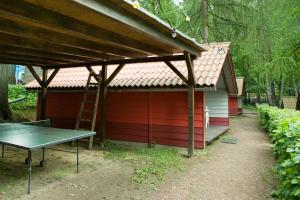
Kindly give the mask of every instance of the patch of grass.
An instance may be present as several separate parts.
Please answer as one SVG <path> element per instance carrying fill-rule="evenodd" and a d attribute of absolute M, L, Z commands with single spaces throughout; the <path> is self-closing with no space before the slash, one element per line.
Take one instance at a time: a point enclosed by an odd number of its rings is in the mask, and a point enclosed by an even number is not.
<path fill-rule="evenodd" d="M 24 160 L 27 156 L 27 152 L 23 150 L 16 148 L 10 147 L 6 147 L 5 150 L 4 158 L 0 160 L 0 199 L 16 199 L 27 192 L 27 168 L 28 166 L 24 164 Z M 39 164 L 41 157 L 41 150 L 36 150 L 38 151 L 33 151 L 33 155 L 32 188 L 36 189 L 42 187 L 46 185 L 63 179 L 67 177 L 76 175 L 76 163 L 74 154 L 58 151 L 46 150 L 46 159 L 48 163 L 46 167 L 40 168 Z M 80 158 L 83 161 L 80 165 L 80 172 L 82 173 L 94 171 L 95 167 L 102 163 L 103 159 L 98 159 L 102 154 L 97 151 L 89 151 L 84 148 L 80 148 L 81 153 Z M 70 151 L 74 151 L 74 147 L 69 146 L 69 144 L 64 144 L 55 146 L 54 148 L 62 149 Z M 84 160 L 89 160 L 88 164 L 85 164 Z"/>
<path fill-rule="evenodd" d="M 35 121 L 36 119 L 36 113 L 37 111 L 35 107 L 26 107 L 28 108 L 17 109 L 13 109 L 11 110 L 12 114 L 12 122 L 18 122 L 31 121 Z"/>
<path fill-rule="evenodd" d="M 262 179 L 266 184 L 271 186 L 272 189 L 275 189 L 277 187 L 278 181 L 278 177 L 274 168 L 272 168 L 268 170 L 263 174 Z"/>
<path fill-rule="evenodd" d="M 256 111 L 257 109 L 255 105 L 248 104 L 244 104 L 243 107 L 245 109 L 251 111 Z"/>
<path fill-rule="evenodd" d="M 183 165 L 182 158 L 176 149 L 172 148 L 157 147 L 155 148 L 138 147 L 129 145 L 108 143 L 105 146 L 106 153 L 104 154 L 106 159 L 126 161 L 131 165 L 135 166 L 134 174 L 132 178 L 133 182 L 138 183 L 156 184 L 158 182 L 163 180 L 166 175 L 170 174 L 182 169 Z"/>

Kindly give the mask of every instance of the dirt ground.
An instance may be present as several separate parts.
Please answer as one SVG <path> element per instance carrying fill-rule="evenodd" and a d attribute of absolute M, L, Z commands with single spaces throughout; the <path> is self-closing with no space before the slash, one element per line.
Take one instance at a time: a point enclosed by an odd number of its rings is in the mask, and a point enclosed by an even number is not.
<path fill-rule="evenodd" d="M 133 173 L 134 167 L 125 162 L 104 159 L 101 155 L 101 151 L 96 150 L 92 152 L 84 151 L 84 155 L 81 162 L 84 163 L 93 159 L 89 167 L 83 165 L 81 173 L 75 174 L 73 169 L 74 159 L 69 158 L 65 161 L 71 172 L 61 178 L 58 176 L 57 180 L 47 181 L 38 181 L 46 176 L 51 176 L 51 173 L 44 176 L 41 169 L 33 174 L 34 183 L 33 184 L 34 189 L 30 195 L 24 194 L 19 198 L 23 200 L 29 200 L 46 199 L 53 200 L 64 199 L 81 200 L 88 199 L 95 200 L 104 199 L 108 200 L 117 199 L 127 199 L 134 200 L 140 199 L 159 200 L 166 199 L 175 200 L 193 199 L 202 200 L 261 200 L 266 199 L 274 183 L 271 169 L 274 162 L 273 157 L 267 135 L 258 127 L 255 115 L 247 115 L 245 116 L 232 119 L 231 130 L 225 135 L 239 139 L 237 144 L 230 144 L 222 143 L 218 140 L 204 151 L 196 152 L 197 156 L 192 159 L 184 159 L 185 170 L 168 176 L 165 180 L 155 187 L 151 187 L 148 185 L 133 183 L 131 178 Z M 56 163 L 54 167 L 66 167 L 61 163 Z M 27 180 L 24 177 L 24 186 Z M 55 158 L 51 157 L 49 163 Z M 95 158 L 95 152 L 99 155 Z M 60 158 L 61 162 L 66 158 Z M 47 168 L 51 167 L 50 163 Z M 2 195 L 4 200 L 5 194 Z"/>
<path fill-rule="evenodd" d="M 230 131 L 227 135 L 238 139 L 237 144 L 229 144 L 218 141 L 208 150 L 207 158 L 199 160 L 195 158 L 192 162 L 191 167 L 187 170 L 185 174 L 181 174 L 169 180 L 161 187 L 160 191 L 153 195 L 150 199 L 169 200 L 197 200 L 260 200 L 267 199 L 270 192 L 274 186 L 274 179 L 272 169 L 274 162 L 270 144 L 267 135 L 258 127 L 255 115 L 251 114 L 240 117 L 231 119 L 231 127 Z"/>

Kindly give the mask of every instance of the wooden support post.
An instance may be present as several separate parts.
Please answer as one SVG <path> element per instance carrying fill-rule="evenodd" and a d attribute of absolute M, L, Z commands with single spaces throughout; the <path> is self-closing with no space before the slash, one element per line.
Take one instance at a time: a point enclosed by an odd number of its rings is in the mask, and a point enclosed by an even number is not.
<path fill-rule="evenodd" d="M 192 157 L 194 154 L 194 96 L 195 88 L 193 84 L 189 84 L 188 89 L 188 136 L 188 157 Z"/>
<path fill-rule="evenodd" d="M 40 85 L 41 87 L 42 85 L 42 81 L 39 76 L 31 65 L 27 65 L 28 70 L 30 71 L 33 76 L 37 81 Z"/>
<path fill-rule="evenodd" d="M 51 82 L 59 71 L 60 69 L 61 68 L 56 68 L 49 77 L 47 81 L 46 79 L 45 86 L 46 87 L 48 87 Z"/>
<path fill-rule="evenodd" d="M 86 66 L 86 67 L 88 70 L 92 75 L 96 81 L 100 81 L 99 80 L 97 73 L 93 70 L 91 66 Z"/>
<path fill-rule="evenodd" d="M 195 87 L 195 83 L 194 66 L 193 59 L 192 61 L 191 57 L 189 53 L 185 52 L 186 62 L 188 70 L 188 157 L 192 157 L 194 154 L 194 105 Z"/>
<path fill-rule="evenodd" d="M 47 69 L 43 69 L 42 81 L 41 88 L 41 93 L 40 100 L 41 102 L 40 117 L 39 119 L 41 120 L 45 120 L 46 118 L 46 103 L 47 87 L 47 79 L 48 71 Z"/>
<path fill-rule="evenodd" d="M 101 76 L 102 82 L 101 80 L 100 93 L 100 129 L 101 138 L 100 139 L 102 143 L 105 141 L 106 133 L 105 134 L 106 128 L 105 126 L 106 122 L 106 104 L 107 88 L 106 84 L 107 76 L 107 65 L 102 65 Z"/>
<path fill-rule="evenodd" d="M 188 72 L 188 78 L 189 82 L 190 82 L 195 85 L 196 83 L 194 71 L 194 64 L 193 59 L 192 59 L 190 54 L 186 52 L 184 52 L 184 54 L 187 66 Z"/>
<path fill-rule="evenodd" d="M 107 80 L 106 82 L 106 86 L 108 86 L 111 82 L 117 75 L 122 69 L 125 65 L 126 64 L 120 64 L 114 71 Z"/>
<path fill-rule="evenodd" d="M 185 77 L 175 66 L 168 61 L 165 61 L 165 62 L 169 67 L 177 76 L 181 78 L 184 83 L 188 84 L 188 79 L 186 78 Z"/>

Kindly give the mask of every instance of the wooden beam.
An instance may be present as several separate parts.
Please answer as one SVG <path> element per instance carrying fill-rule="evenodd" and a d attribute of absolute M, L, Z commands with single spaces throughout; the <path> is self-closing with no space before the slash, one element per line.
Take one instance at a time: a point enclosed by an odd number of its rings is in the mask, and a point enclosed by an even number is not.
<path fill-rule="evenodd" d="M 100 43 L 99 45 L 111 45 L 111 50 L 113 51 L 119 48 L 124 48 L 129 51 L 133 50 L 144 54 L 156 54 L 164 52 L 167 54 L 172 53 L 162 48 L 158 48 L 157 46 L 150 43 L 146 44 L 141 41 L 137 41 L 133 38 L 128 38 L 128 35 L 122 34 L 118 32 L 107 31 L 108 28 L 104 26 L 95 26 L 88 22 L 84 22 L 78 18 L 78 14 L 74 15 L 77 17 L 69 17 L 67 13 L 62 13 L 56 12 L 59 10 L 52 11 L 51 9 L 47 9 L 43 8 L 44 4 L 43 2 L 39 2 L 38 5 L 33 5 L 34 1 L 32 1 L 29 3 L 16 0 L 1 0 L 4 1 L 0 6 L 0 13 L 1 17 L 18 22 L 26 23 L 31 25 L 65 34 L 67 35 Z M 69 1 L 67 5 L 70 7 L 73 2 Z M 120 50 L 119 53 L 123 53 Z M 113 53 L 112 51 L 107 53 Z"/>
<path fill-rule="evenodd" d="M 27 67 L 35 79 L 36 79 L 40 86 L 42 86 L 43 83 L 39 76 L 31 65 L 27 65 Z"/>
<path fill-rule="evenodd" d="M 14 56 L 2 56 L 0 53 L 0 59 L 3 60 L 9 61 L 13 61 L 17 62 L 14 64 L 25 63 L 34 63 L 36 65 L 41 64 L 41 66 L 48 65 L 52 63 L 53 65 L 54 63 L 47 61 L 43 61 L 37 60 L 26 58 L 18 58 Z"/>
<path fill-rule="evenodd" d="M 28 40 L 19 35 L 20 36 L 16 36 L 3 33 L 0 33 L 0 44 L 16 46 L 17 47 L 28 48 L 38 50 L 45 50 L 51 52 L 58 53 L 62 53 L 81 57 L 85 57 L 100 60 L 103 56 L 103 54 L 98 52 L 90 51 L 83 49 L 76 48 L 65 46 L 59 44 L 55 44 L 48 42 L 41 42 L 37 40 Z"/>
<path fill-rule="evenodd" d="M 45 84 L 45 87 L 48 87 L 51 82 L 59 71 L 61 69 L 58 68 L 56 69 L 54 69 L 54 70 L 50 76 L 47 80 Z"/>
<path fill-rule="evenodd" d="M 100 108 L 100 133 L 101 137 L 100 139 L 102 143 L 105 141 L 106 135 L 106 125 L 105 127 L 106 121 L 106 104 L 107 88 L 105 82 L 106 84 L 107 78 L 107 67 L 106 65 L 102 65 L 101 76 L 101 80 L 102 80 L 100 88 Z"/>
<path fill-rule="evenodd" d="M 111 59 L 119 59 L 123 57 L 136 56 L 137 52 L 133 51 L 130 49 L 123 47 L 118 47 L 110 45 L 103 43 L 92 42 L 87 40 L 83 38 L 78 38 L 68 35 L 56 32 L 51 30 L 43 29 L 33 26 L 25 24 L 21 22 L 17 23 L 6 19 L 1 19 L 2 15 L 0 15 L 0 32 L 7 34 L 18 36 L 16 35 L 20 35 L 29 40 L 37 40 L 42 42 L 46 41 L 51 43 L 63 45 L 71 47 L 83 49 L 97 52 L 102 54 L 102 59 L 110 60 Z M 140 56 L 146 56 L 147 54 L 141 52 Z M 105 52 L 113 53 L 111 54 L 103 53 Z M 120 54 L 122 56 L 116 56 Z"/>
<path fill-rule="evenodd" d="M 47 69 L 43 69 L 42 81 L 41 90 L 42 91 L 40 99 L 41 101 L 40 119 L 41 120 L 45 120 L 46 118 L 46 103 L 47 89 L 46 85 L 47 79 L 48 71 Z"/>
<path fill-rule="evenodd" d="M 74 63 L 59 65 L 48 65 L 42 66 L 49 69 L 60 68 L 80 67 L 90 65 L 88 66 L 105 65 L 114 65 L 119 64 L 117 65 L 124 64 L 143 63 L 156 62 L 175 61 L 185 60 L 185 56 L 183 55 L 170 55 L 172 56 L 153 57 L 148 57 L 138 58 L 128 59 L 114 60 L 106 61 L 98 60 L 100 61 L 82 62 Z"/>
<path fill-rule="evenodd" d="M 184 55 L 188 71 L 188 80 L 192 83 L 190 84 L 196 85 L 196 83 L 194 71 L 194 63 L 192 59 L 190 54 L 186 52 L 184 52 Z"/>
<path fill-rule="evenodd" d="M 86 67 L 88 70 L 92 75 L 97 82 L 99 82 L 99 79 L 97 73 L 93 70 L 91 66 L 86 66 Z"/>
<path fill-rule="evenodd" d="M 126 64 L 120 64 L 114 71 L 107 80 L 105 84 L 106 84 L 107 87 L 111 82 L 117 75 L 122 69 L 125 65 Z"/>
<path fill-rule="evenodd" d="M 190 54 L 186 52 L 184 52 L 184 54 L 188 71 L 188 157 L 192 157 L 194 154 L 194 115 L 195 115 L 194 110 L 195 102 L 194 104 L 195 92 L 195 86 L 196 84 L 194 70 L 194 64 Z"/>
<path fill-rule="evenodd" d="M 3 64 L 11 64 L 26 65 L 41 66 L 42 66 L 45 64 L 33 62 L 21 60 L 5 59 L 0 58 L 0 63 Z"/>
<path fill-rule="evenodd" d="M 73 62 L 71 63 L 78 62 L 95 60 L 99 60 L 98 58 L 94 58 L 94 59 L 81 56 L 77 56 L 71 55 L 65 53 L 61 53 L 51 52 L 43 50 L 39 50 L 17 46 L 10 45 L 0 44 L 0 49 L 3 51 L 10 53 L 15 53 L 24 55 L 35 56 L 39 57 L 44 59 L 61 61 L 66 63 L 67 62 Z"/>
<path fill-rule="evenodd" d="M 177 76 L 181 78 L 184 83 L 188 84 L 188 80 L 175 66 L 168 61 L 165 61 L 165 62 L 169 67 Z"/>
<path fill-rule="evenodd" d="M 108 30 L 112 32 L 117 33 L 123 37 L 130 37 L 130 39 L 136 38 L 141 45 L 154 45 L 161 48 L 166 51 L 183 49 L 197 56 L 203 49 L 195 42 L 178 32 L 177 38 L 172 38 L 171 35 L 173 28 L 158 18 L 141 8 L 136 10 L 132 8 L 132 3 L 128 0 L 124 0 L 121 2 L 117 0 L 95 1 L 97 0 L 77 0 L 71 3 L 69 0 L 60 0 L 59 2 L 53 1 L 47 1 L 25 0 L 27 1 L 62 14 L 64 14 L 76 19 L 83 21 L 83 22 L 92 24 L 98 27 L 107 27 Z M 83 15 L 76 14 L 82 12 L 86 13 Z M 162 55 L 161 53 L 156 55 Z"/>
<path fill-rule="evenodd" d="M 67 62 L 65 61 L 58 61 L 57 59 L 41 58 L 37 56 L 27 55 L 25 55 L 17 53 L 9 53 L 5 51 L 7 50 L 0 49 L 0 53 L 1 57 L 5 57 L 7 59 L 11 59 L 9 58 L 15 59 L 19 59 L 26 60 L 39 63 L 48 63 L 59 64 L 63 64 Z"/>
<path fill-rule="evenodd" d="M 192 157 L 194 154 L 194 98 L 195 88 L 194 84 L 189 83 L 188 88 L 188 157 Z"/>

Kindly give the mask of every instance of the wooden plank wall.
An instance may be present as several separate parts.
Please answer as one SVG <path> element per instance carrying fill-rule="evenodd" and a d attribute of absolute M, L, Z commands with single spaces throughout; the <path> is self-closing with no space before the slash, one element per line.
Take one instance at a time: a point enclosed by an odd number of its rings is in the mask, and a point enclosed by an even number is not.
<path fill-rule="evenodd" d="M 226 90 L 222 89 L 219 89 L 215 92 L 205 92 L 205 101 L 209 111 L 209 124 L 215 126 L 228 126 L 229 124 L 228 98 L 228 94 Z"/>
<path fill-rule="evenodd" d="M 187 92 L 108 92 L 107 99 L 107 119 L 106 127 L 108 139 L 125 141 L 149 143 L 183 147 L 187 147 L 188 141 L 188 126 L 187 113 L 188 109 L 187 98 Z M 54 127 L 68 128 L 73 129 L 75 125 L 76 118 L 79 110 L 82 94 L 73 92 L 61 93 L 55 93 L 49 92 L 47 98 L 47 117 L 51 119 Z M 195 97 L 195 148 L 204 148 L 203 108 L 204 96 L 202 92 L 196 92 Z M 99 129 L 99 120 L 96 126 Z"/>
<path fill-rule="evenodd" d="M 235 116 L 239 115 L 238 102 L 238 98 L 236 97 L 229 97 L 229 112 L 230 116 Z"/>

